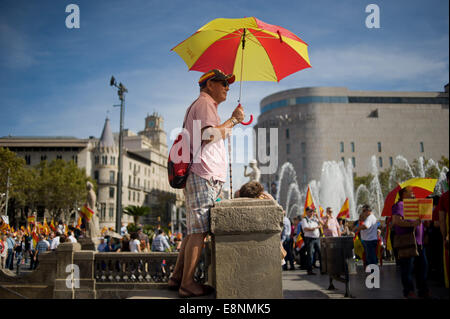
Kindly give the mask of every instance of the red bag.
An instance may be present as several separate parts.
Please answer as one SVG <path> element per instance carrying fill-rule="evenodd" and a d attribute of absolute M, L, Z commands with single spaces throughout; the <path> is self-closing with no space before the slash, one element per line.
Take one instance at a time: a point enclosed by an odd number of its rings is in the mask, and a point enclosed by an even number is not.
<path fill-rule="evenodd" d="M 190 143 L 189 136 L 187 136 L 188 132 L 184 129 L 185 127 L 185 122 L 189 113 L 189 111 L 197 100 L 192 103 L 187 112 L 183 124 L 183 131 L 177 137 L 169 152 L 168 165 L 167 164 L 168 171 L 168 175 L 169 183 L 172 188 L 181 189 L 185 188 L 186 182 L 189 174 L 193 159 L 190 150 Z M 187 151 L 189 154 L 188 156 Z"/>

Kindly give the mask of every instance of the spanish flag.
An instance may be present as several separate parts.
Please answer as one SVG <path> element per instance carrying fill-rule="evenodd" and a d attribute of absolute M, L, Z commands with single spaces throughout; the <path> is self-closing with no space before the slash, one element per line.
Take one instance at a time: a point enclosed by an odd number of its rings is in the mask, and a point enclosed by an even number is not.
<path fill-rule="evenodd" d="M 76 228 L 80 230 L 81 230 L 82 220 L 81 216 L 80 216 L 77 221 L 77 223 Z"/>
<path fill-rule="evenodd" d="M 56 228 L 54 223 L 54 219 L 52 218 L 50 225 L 50 227 L 52 230 L 52 231 L 56 232 Z"/>
<path fill-rule="evenodd" d="M 35 230 L 37 229 L 34 229 L 31 234 L 33 239 L 33 244 L 35 248 L 36 246 L 36 245 L 39 241 L 39 237 L 36 233 Z"/>
<path fill-rule="evenodd" d="M 94 214 L 94 211 L 90 209 L 85 205 L 81 208 L 80 214 L 88 221 L 90 221 L 90 220 Z"/>
<path fill-rule="evenodd" d="M 67 224 L 64 224 L 64 231 L 65 235 L 67 235 L 69 230 Z"/>
<path fill-rule="evenodd" d="M 303 247 L 304 243 L 304 241 L 300 233 L 299 233 L 296 240 L 296 246 L 299 250 L 300 249 Z"/>
<path fill-rule="evenodd" d="M 324 211 L 323 207 L 319 205 L 320 217 L 323 218 L 324 218 Z"/>
<path fill-rule="evenodd" d="M 349 209 L 349 204 L 348 199 L 347 197 L 341 209 L 340 210 L 339 215 L 338 213 L 337 218 L 340 218 L 345 219 L 350 218 Z"/>
<path fill-rule="evenodd" d="M 106 233 L 108 230 L 109 229 L 105 226 L 104 226 L 101 231 L 101 233 L 102 235 Z"/>
<path fill-rule="evenodd" d="M 45 235 L 48 235 L 50 232 L 50 228 L 47 223 L 46 219 L 44 216 L 43 228 Z"/>
<path fill-rule="evenodd" d="M 306 209 L 307 207 L 311 207 L 311 208 L 315 209 L 315 206 L 312 198 L 311 193 L 309 186 L 308 187 L 305 201 L 304 208 L 304 212 L 303 217 L 306 216 Z"/>
<path fill-rule="evenodd" d="M 390 217 L 388 217 L 386 221 L 386 235 L 385 233 L 386 239 L 386 250 L 390 251 L 394 250 L 392 249 L 391 236 L 391 232 Z"/>
<path fill-rule="evenodd" d="M 36 220 L 35 216 L 33 215 L 27 217 L 27 222 L 31 224 L 31 223 L 34 224 Z"/>
<path fill-rule="evenodd" d="M 0 231 L 5 231 L 7 230 L 9 225 L 0 217 Z"/>

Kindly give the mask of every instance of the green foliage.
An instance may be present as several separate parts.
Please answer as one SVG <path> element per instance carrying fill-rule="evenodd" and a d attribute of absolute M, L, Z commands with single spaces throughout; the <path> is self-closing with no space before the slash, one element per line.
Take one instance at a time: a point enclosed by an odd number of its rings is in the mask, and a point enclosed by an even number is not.
<path fill-rule="evenodd" d="M 95 187 L 96 183 L 91 178 L 86 176 L 85 170 L 78 168 L 76 164 L 72 161 L 67 162 L 60 159 L 54 160 L 49 163 L 46 161 L 42 161 L 36 166 L 31 168 L 27 168 L 23 159 L 7 149 L 0 148 L 0 194 L 6 190 L 6 179 L 8 168 L 10 168 L 11 175 L 10 198 L 14 198 L 16 207 L 24 208 L 27 207 L 34 210 L 39 206 L 46 207 L 52 218 L 59 219 L 62 213 L 68 213 L 82 204 L 86 198 L 86 181 L 91 181 Z"/>
<path fill-rule="evenodd" d="M 141 206 L 129 205 L 123 209 L 123 211 L 125 214 L 133 216 L 135 226 L 136 225 L 138 225 L 140 217 L 143 216 L 147 215 L 151 213 L 151 211 L 150 207 L 146 206 Z"/>

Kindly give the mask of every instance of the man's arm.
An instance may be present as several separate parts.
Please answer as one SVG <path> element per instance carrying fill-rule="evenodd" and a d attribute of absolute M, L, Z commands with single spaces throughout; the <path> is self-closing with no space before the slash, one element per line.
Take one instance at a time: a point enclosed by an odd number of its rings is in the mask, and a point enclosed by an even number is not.
<path fill-rule="evenodd" d="M 240 123 L 244 120 L 244 114 L 242 106 L 238 106 L 233 112 L 231 117 L 224 122 L 218 126 L 214 127 L 209 126 L 202 129 L 202 140 L 208 141 L 205 144 L 216 141 L 220 139 L 224 139 L 231 133 L 231 129 L 236 125 Z"/>
<path fill-rule="evenodd" d="M 416 220 L 412 222 L 403 219 L 398 215 L 393 215 L 392 218 L 392 225 L 396 225 L 400 227 L 417 227 L 419 224 L 420 226 L 420 220 Z"/>

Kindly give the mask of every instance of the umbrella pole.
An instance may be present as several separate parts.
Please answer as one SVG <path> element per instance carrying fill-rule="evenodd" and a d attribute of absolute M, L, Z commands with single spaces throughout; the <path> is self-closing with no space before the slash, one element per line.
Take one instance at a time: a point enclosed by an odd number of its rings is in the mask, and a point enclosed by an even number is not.
<path fill-rule="evenodd" d="M 230 184 L 230 190 L 229 199 L 233 199 L 232 177 L 232 159 L 231 132 L 229 136 L 228 134 L 228 144 L 229 160 L 229 164 Z M 243 31 L 242 42 L 242 49 L 241 62 L 240 83 L 239 96 L 238 103 L 239 105 L 241 101 L 242 89 L 243 65 L 244 61 L 244 57 L 245 39 L 246 31 L 245 27 Z"/>

